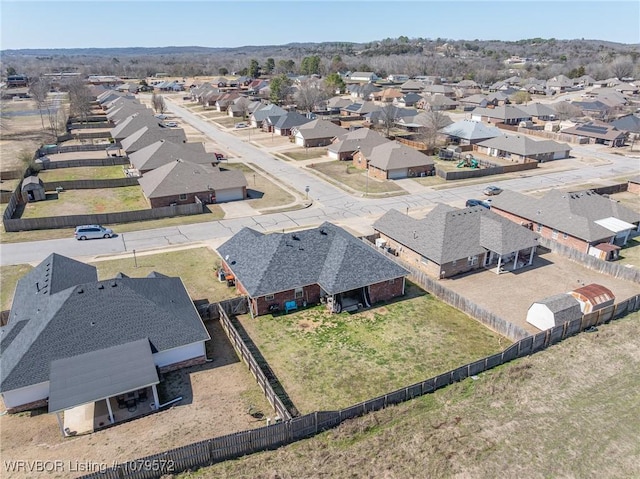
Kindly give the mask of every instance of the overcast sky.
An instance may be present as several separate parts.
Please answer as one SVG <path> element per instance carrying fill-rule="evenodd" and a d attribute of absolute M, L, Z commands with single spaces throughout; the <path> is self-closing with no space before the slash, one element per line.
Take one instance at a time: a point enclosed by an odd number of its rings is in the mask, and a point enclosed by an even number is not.
<path fill-rule="evenodd" d="M 209 47 L 232 47 L 248 45 L 274 45 L 298 42 L 344 41 L 365 42 L 403 35 L 424 38 L 517 40 L 536 37 L 564 39 L 586 38 L 628 43 L 640 43 L 640 3 L 636 0 L 612 1 L 569 0 L 552 2 L 534 2 L 522 0 L 498 1 L 392 1 L 341 1 L 307 0 L 285 1 L 270 0 L 254 1 L 108 1 L 88 0 L 65 2 L 56 1 L 0 0 L 1 33 L 0 49 L 43 48 L 200 46 Z"/>

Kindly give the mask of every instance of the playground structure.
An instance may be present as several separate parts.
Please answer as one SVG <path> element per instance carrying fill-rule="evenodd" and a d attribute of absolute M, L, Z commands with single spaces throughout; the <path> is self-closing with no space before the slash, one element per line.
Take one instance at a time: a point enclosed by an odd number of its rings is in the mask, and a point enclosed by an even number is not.
<path fill-rule="evenodd" d="M 458 168 L 468 167 L 474 169 L 478 169 L 479 167 L 479 162 L 471 154 L 467 154 L 464 158 L 459 161 L 459 163 L 455 166 Z"/>

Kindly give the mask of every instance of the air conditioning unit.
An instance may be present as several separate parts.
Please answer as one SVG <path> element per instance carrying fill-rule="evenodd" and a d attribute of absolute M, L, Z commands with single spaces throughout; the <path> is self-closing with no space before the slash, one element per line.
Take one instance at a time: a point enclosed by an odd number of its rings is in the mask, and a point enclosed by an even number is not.
<path fill-rule="evenodd" d="M 375 241 L 375 243 L 376 247 L 380 248 L 384 248 L 386 244 L 386 240 L 382 238 L 377 238 Z"/>

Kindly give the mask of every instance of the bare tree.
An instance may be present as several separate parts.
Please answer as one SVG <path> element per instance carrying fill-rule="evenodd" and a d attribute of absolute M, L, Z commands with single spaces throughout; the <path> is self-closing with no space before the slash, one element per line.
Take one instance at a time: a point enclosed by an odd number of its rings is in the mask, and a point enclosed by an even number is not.
<path fill-rule="evenodd" d="M 523 90 L 516 92 L 510 96 L 510 101 L 516 104 L 520 104 L 524 103 L 526 106 L 527 102 L 531 101 L 531 95 L 526 91 Z"/>
<path fill-rule="evenodd" d="M 573 105 L 569 102 L 565 101 L 561 101 L 551 106 L 556 112 L 556 118 L 560 120 L 566 120 L 582 116 L 582 111 L 577 106 Z"/>
<path fill-rule="evenodd" d="M 418 121 L 421 125 L 418 137 L 426 146 L 430 151 L 436 144 L 439 130 L 450 124 L 451 124 L 451 119 L 445 114 L 437 110 L 432 110 L 419 115 Z"/>
<path fill-rule="evenodd" d="M 44 111 L 46 107 L 47 103 L 47 99 L 51 86 L 49 82 L 43 78 L 39 78 L 31 83 L 29 88 L 29 92 L 32 98 L 36 104 L 36 107 L 39 111 L 41 119 L 42 127 L 43 131 L 45 130 L 44 115 Z"/>
<path fill-rule="evenodd" d="M 387 104 L 381 108 L 378 117 L 378 119 L 383 128 L 385 132 L 385 136 L 389 138 L 391 129 L 393 128 L 396 122 L 398 115 L 398 108 L 392 104 Z"/>
<path fill-rule="evenodd" d="M 70 106 L 70 116 L 72 117 L 79 118 L 82 122 L 86 122 L 91 112 L 91 108 L 92 98 L 91 93 L 87 85 L 81 79 L 75 79 L 69 83 L 68 87 Z"/>
<path fill-rule="evenodd" d="M 46 107 L 50 129 L 51 134 L 56 141 L 59 133 L 66 129 L 67 117 L 64 107 L 62 103 L 60 93 L 56 97 L 46 102 Z"/>
<path fill-rule="evenodd" d="M 242 114 L 242 118 L 245 119 L 247 118 L 249 110 L 249 99 L 245 97 L 242 97 L 237 100 L 235 104 L 238 109 Z"/>
<path fill-rule="evenodd" d="M 325 100 L 327 99 L 326 92 L 320 88 L 319 83 L 314 81 L 306 81 L 301 84 L 294 95 L 294 99 L 298 110 L 302 110 L 307 112 L 311 112 Z"/>
<path fill-rule="evenodd" d="M 620 80 L 624 78 L 630 77 L 633 73 L 634 67 L 633 63 L 629 57 L 619 57 L 610 64 L 610 70 L 612 75 Z"/>
<path fill-rule="evenodd" d="M 162 95 L 158 95 L 154 92 L 152 95 L 151 102 L 153 108 L 156 112 L 157 113 L 161 114 L 165 112 L 166 110 L 166 104 Z"/>

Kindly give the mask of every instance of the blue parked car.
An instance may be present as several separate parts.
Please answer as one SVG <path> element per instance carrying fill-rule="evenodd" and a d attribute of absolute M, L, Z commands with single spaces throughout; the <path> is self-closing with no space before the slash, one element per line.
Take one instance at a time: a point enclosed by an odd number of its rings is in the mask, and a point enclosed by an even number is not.
<path fill-rule="evenodd" d="M 489 209 L 491 205 L 491 201 L 490 199 L 486 200 L 470 199 L 468 199 L 465 205 L 466 207 L 481 206 L 485 208 Z"/>

